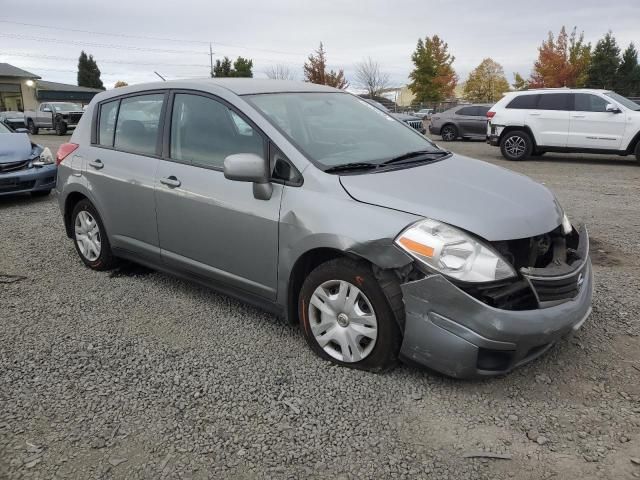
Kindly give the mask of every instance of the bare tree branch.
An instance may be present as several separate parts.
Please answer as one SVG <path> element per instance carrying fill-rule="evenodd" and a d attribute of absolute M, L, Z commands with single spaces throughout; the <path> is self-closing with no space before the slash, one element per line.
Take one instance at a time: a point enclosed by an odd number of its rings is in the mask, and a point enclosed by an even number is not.
<path fill-rule="evenodd" d="M 390 81 L 389 74 L 381 72 L 378 62 L 374 61 L 370 56 L 361 63 L 356 64 L 355 76 L 357 85 L 358 85 L 367 90 L 369 97 L 380 96 L 383 90 L 389 87 Z"/>
<path fill-rule="evenodd" d="M 286 65 L 279 64 L 268 67 L 264 72 L 269 79 L 280 80 L 296 80 L 296 74 Z"/>

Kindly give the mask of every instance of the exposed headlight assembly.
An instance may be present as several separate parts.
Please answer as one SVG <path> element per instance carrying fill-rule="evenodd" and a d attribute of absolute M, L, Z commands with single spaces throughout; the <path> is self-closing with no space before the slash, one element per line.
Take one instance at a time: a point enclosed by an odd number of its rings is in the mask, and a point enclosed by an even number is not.
<path fill-rule="evenodd" d="M 466 282 L 488 282 L 511 278 L 517 275 L 513 267 L 507 262 L 491 247 L 482 243 L 463 231 L 444 223 L 430 219 L 424 219 L 414 224 L 405 230 L 395 239 L 395 244 L 429 269 L 454 279 Z"/>
<path fill-rule="evenodd" d="M 38 157 L 33 161 L 33 165 L 37 167 L 52 164 L 56 161 L 55 160 L 49 148 L 45 147 Z"/>

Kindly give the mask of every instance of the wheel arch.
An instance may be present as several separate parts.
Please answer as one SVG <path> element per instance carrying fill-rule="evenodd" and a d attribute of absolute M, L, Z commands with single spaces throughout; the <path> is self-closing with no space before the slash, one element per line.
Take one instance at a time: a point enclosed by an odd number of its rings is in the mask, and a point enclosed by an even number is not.
<path fill-rule="evenodd" d="M 640 141 L 640 129 L 632 139 L 627 148 L 626 151 L 629 154 L 633 154 L 637 145 Z"/>
<path fill-rule="evenodd" d="M 86 199 L 91 201 L 87 196 L 82 193 L 78 191 L 73 191 L 66 197 L 64 205 L 64 210 L 63 219 L 66 233 L 69 238 L 73 238 L 73 228 L 71 216 L 74 208 L 80 201 Z"/>
<path fill-rule="evenodd" d="M 504 128 L 500 135 L 499 141 L 502 142 L 502 140 L 506 134 L 511 132 L 520 130 L 524 131 L 529 135 L 532 140 L 534 149 L 538 147 L 538 145 L 534 134 L 530 127 L 526 125 L 520 126 L 508 126 Z"/>

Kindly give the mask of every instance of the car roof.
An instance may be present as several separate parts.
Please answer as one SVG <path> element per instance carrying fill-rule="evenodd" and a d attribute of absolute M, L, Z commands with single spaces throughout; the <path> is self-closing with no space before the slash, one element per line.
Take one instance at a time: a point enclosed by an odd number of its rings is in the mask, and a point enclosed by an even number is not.
<path fill-rule="evenodd" d="M 193 79 L 163 81 L 140 84 L 109 90 L 100 94 L 101 99 L 132 93 L 171 88 L 176 89 L 199 89 L 207 91 L 218 89 L 225 89 L 239 95 L 296 92 L 343 92 L 343 90 L 321 85 L 305 82 L 282 80 L 243 78 L 201 78 Z"/>
<path fill-rule="evenodd" d="M 520 91 L 508 92 L 506 94 L 516 95 L 523 94 L 555 93 L 602 93 L 609 92 L 612 90 L 602 89 L 595 89 L 579 88 L 573 89 L 571 88 L 561 87 L 559 88 L 548 88 L 532 89 Z"/>

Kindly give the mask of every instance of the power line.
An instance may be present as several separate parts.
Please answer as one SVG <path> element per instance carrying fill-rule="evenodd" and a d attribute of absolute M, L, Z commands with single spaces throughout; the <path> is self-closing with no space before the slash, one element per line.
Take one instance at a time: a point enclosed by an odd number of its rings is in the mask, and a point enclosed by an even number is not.
<path fill-rule="evenodd" d="M 141 62 L 117 60 L 106 60 L 100 59 L 99 63 L 121 64 L 126 65 L 153 66 L 191 67 L 206 68 L 206 64 L 178 64 L 159 62 Z M 0 52 L 0 55 L 21 57 L 54 60 L 61 60 L 77 62 L 79 58 L 45 55 L 29 54 L 10 52 Z"/>
<path fill-rule="evenodd" d="M 14 38 L 19 39 L 36 41 L 49 43 L 66 44 L 104 48 L 108 48 L 122 50 L 127 50 L 146 51 L 158 53 L 191 54 L 204 54 L 208 55 L 208 52 L 198 51 L 178 50 L 164 49 L 145 47 L 140 47 L 127 45 L 109 44 L 105 44 L 93 42 L 84 42 L 72 40 L 65 40 L 54 38 L 42 37 L 19 34 L 7 33 L 0 33 L 0 37 Z"/>
<path fill-rule="evenodd" d="M 178 39 L 172 38 L 137 35 L 118 33 L 100 32 L 70 28 L 65 28 L 57 26 L 54 27 L 45 25 L 5 20 L 0 20 L 1 23 L 56 30 L 57 31 L 65 31 L 95 35 L 111 36 L 116 37 L 136 39 L 173 42 L 206 45 L 210 45 L 209 41 L 200 40 Z M 233 48 L 258 51 L 287 55 L 307 55 L 307 53 L 269 49 L 217 42 L 216 40 L 217 45 Z"/>

